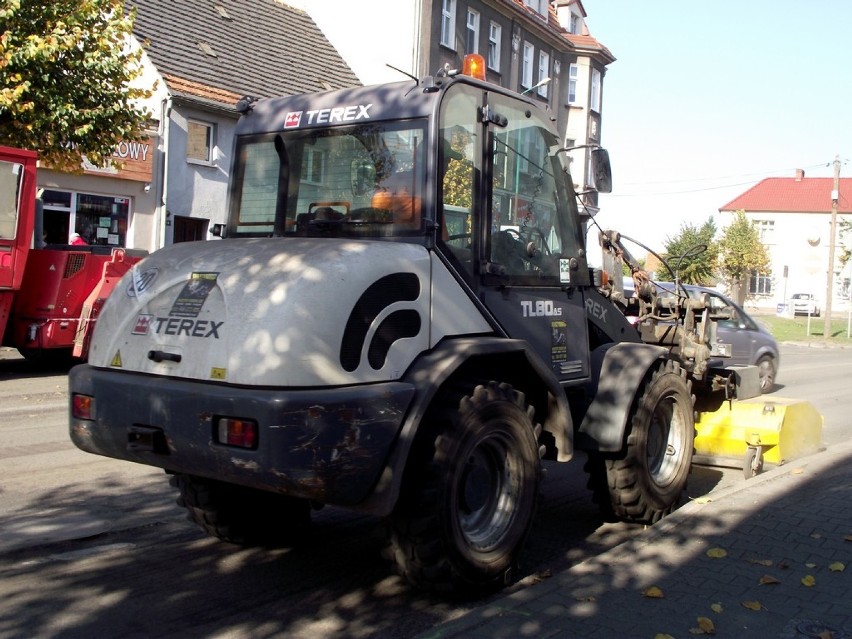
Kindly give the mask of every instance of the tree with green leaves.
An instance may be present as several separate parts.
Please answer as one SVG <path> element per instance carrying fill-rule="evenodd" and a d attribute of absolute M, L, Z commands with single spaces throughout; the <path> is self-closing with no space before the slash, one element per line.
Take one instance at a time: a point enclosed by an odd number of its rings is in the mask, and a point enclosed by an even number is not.
<path fill-rule="evenodd" d="M 768 270 L 770 263 L 768 254 L 760 239 L 758 231 L 752 222 L 746 216 L 744 210 L 736 210 L 732 223 L 724 229 L 719 245 L 718 265 L 721 272 L 728 281 L 733 298 L 740 304 L 744 303 L 747 289 L 746 282 L 747 278 L 754 273 L 764 273 Z"/>
<path fill-rule="evenodd" d="M 667 237 L 665 242 L 666 262 L 677 273 L 671 273 L 672 277 L 677 276 L 682 283 L 709 286 L 714 285 L 718 248 L 715 238 L 717 227 L 711 216 L 699 227 L 691 223 L 683 223 L 678 234 L 673 237 Z"/>
<path fill-rule="evenodd" d="M 83 157 L 96 166 L 109 166 L 115 148 L 120 141 L 142 141 L 146 122 L 150 117 L 138 100 L 151 96 L 151 88 L 140 88 L 142 49 L 130 47 L 135 12 L 125 15 L 122 0 L 0 0 L 0 144 L 35 150 L 49 167 L 69 171 L 79 170 Z"/>

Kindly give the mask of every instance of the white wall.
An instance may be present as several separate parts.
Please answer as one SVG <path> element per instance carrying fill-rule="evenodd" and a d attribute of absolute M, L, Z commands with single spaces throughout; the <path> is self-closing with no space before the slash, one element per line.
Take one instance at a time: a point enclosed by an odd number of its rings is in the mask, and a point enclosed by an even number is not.
<path fill-rule="evenodd" d="M 415 50 L 419 40 L 419 29 L 421 6 L 421 0 L 285 0 L 287 4 L 306 11 L 346 61 L 363 84 L 374 84 L 404 80 L 405 76 L 389 68 L 387 64 L 417 76 Z"/>

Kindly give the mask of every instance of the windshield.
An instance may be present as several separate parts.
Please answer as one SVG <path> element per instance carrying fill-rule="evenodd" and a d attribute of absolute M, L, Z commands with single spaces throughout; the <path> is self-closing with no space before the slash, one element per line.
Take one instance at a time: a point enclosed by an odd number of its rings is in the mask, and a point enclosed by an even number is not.
<path fill-rule="evenodd" d="M 379 236 L 420 234 L 422 227 L 425 157 L 425 121 L 403 121 L 347 127 L 290 131 L 260 136 L 248 136 L 238 139 L 229 229 L 229 236 L 299 235 L 304 236 Z"/>

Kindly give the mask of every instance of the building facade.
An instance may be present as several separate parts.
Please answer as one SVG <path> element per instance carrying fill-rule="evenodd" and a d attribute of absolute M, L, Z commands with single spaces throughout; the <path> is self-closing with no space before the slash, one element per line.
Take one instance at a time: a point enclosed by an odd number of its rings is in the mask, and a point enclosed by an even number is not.
<path fill-rule="evenodd" d="M 719 208 L 725 226 L 729 217 L 741 209 L 755 226 L 770 257 L 770 267 L 765 273 L 752 273 L 748 283 L 748 298 L 755 306 L 770 309 L 789 304 L 791 296 L 801 293 L 812 294 L 824 306 L 828 282 L 832 202 L 834 191 L 834 178 L 807 178 L 801 169 L 791 178 L 767 178 Z M 852 178 L 840 178 L 837 196 L 837 228 L 834 240 L 836 249 L 831 269 L 832 279 L 832 307 L 836 309 L 847 308 L 852 294 L 852 264 L 843 264 L 841 257 L 845 242 L 850 243 L 840 231 L 840 220 L 852 220 Z"/>
<path fill-rule="evenodd" d="M 288 0 L 304 7 L 344 57 L 364 84 L 397 81 L 408 75 L 418 78 L 448 70 L 461 69 L 465 54 L 476 53 L 485 57 L 487 81 L 530 95 L 552 113 L 566 147 L 602 144 L 603 82 L 607 66 L 615 60 L 610 51 L 591 36 L 586 25 L 586 13 L 581 0 L 413 0 L 409 2 L 394 0 L 361 0 L 355 3 L 344 0 Z M 597 212 L 597 194 L 588 189 L 589 148 L 581 148 L 569 154 L 575 186 L 580 191 L 590 214 Z"/>

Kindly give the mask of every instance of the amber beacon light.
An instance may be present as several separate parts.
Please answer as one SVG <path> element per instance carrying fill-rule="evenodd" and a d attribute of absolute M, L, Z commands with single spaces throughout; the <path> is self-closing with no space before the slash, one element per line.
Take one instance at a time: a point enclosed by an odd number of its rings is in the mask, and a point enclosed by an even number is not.
<path fill-rule="evenodd" d="M 468 54 L 464 57 L 463 68 L 463 74 L 483 81 L 486 79 L 485 66 L 485 60 L 483 56 L 479 54 Z"/>

